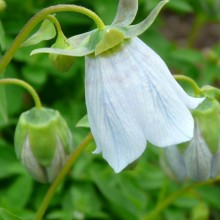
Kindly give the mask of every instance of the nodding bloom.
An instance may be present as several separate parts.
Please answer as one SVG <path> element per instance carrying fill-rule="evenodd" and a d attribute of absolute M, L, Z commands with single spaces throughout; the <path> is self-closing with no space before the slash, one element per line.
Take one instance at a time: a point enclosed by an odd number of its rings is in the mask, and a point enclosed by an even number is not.
<path fill-rule="evenodd" d="M 134 19 L 136 15 L 138 7 L 138 0 L 120 0 L 116 16 L 112 24 L 106 27 L 102 30 L 95 30 L 69 38 L 68 40 L 73 49 L 68 50 L 53 48 L 43 48 L 33 51 L 32 54 L 39 53 L 52 53 L 73 56 L 85 56 L 85 63 L 86 67 L 85 76 L 85 89 L 86 103 L 90 127 L 96 143 L 97 147 L 94 153 L 101 153 L 115 172 L 120 172 L 129 164 L 136 160 L 144 151 L 148 142 L 160 147 L 164 147 L 188 141 L 193 138 L 194 122 L 189 109 L 194 109 L 205 99 L 191 97 L 180 87 L 171 74 L 163 60 L 150 48 L 142 41 L 137 36 L 143 33 L 152 23 L 167 0 L 160 2 L 154 9 L 147 18 L 140 23 L 135 25 L 130 25 Z"/>

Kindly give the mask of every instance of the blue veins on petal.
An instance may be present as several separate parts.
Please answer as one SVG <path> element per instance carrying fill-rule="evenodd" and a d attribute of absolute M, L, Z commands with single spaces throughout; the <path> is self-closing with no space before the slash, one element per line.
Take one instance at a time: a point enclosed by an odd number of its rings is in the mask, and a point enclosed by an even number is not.
<path fill-rule="evenodd" d="M 153 51 L 138 38 L 134 38 L 124 43 L 123 48 L 119 51 L 110 55 L 101 55 L 94 58 L 90 57 L 86 57 L 86 101 L 89 121 L 97 146 L 95 153 L 102 153 L 103 156 L 113 168 L 115 172 L 119 172 L 141 155 L 146 147 L 147 141 L 159 147 L 164 147 L 188 141 L 193 137 L 194 121 L 188 108 L 194 108 L 203 101 L 203 98 L 194 98 L 187 95 L 174 79 L 165 64 L 157 54 Z"/>

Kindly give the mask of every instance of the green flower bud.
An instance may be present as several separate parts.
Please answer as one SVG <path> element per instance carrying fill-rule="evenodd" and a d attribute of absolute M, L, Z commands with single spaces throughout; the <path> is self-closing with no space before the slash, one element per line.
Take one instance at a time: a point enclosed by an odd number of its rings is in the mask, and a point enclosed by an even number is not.
<path fill-rule="evenodd" d="M 67 156 L 71 152 L 72 140 L 72 136 L 70 131 L 65 121 L 62 117 L 59 112 L 51 109 L 43 108 L 39 109 L 33 108 L 28 111 L 23 113 L 20 117 L 16 128 L 15 135 L 15 149 L 17 157 L 21 160 L 22 164 L 26 167 L 27 171 L 38 181 L 44 183 L 48 182 L 52 182 L 57 175 L 64 164 Z"/>
<path fill-rule="evenodd" d="M 206 143 L 209 147 L 212 153 L 216 153 L 218 149 L 218 147 L 220 143 L 220 137 L 219 133 L 220 129 L 220 103 L 215 99 L 211 99 L 207 97 L 203 103 L 195 110 L 193 111 L 193 115 L 195 119 L 199 121 L 201 132 L 204 139 Z"/>
<path fill-rule="evenodd" d="M 219 133 L 220 129 L 220 104 L 216 98 L 219 97 L 219 89 L 209 86 L 207 86 L 202 89 L 206 97 L 205 101 L 195 110 L 194 109 L 193 114 L 195 121 L 195 126 L 193 139 L 189 142 L 176 146 L 170 146 L 165 149 L 165 152 L 162 158 L 164 171 L 170 176 L 180 181 L 184 180 L 187 177 L 195 181 L 201 181 L 218 176 L 220 173 L 220 137 Z"/>
<path fill-rule="evenodd" d="M 74 61 L 74 57 L 73 56 L 69 56 L 65 55 L 55 54 L 52 53 L 48 55 L 50 60 L 59 71 L 64 72 L 68 71 L 71 67 L 72 66 Z M 72 47 L 68 41 L 67 39 L 62 32 L 59 32 L 55 43 L 52 46 L 52 48 L 67 49 L 72 49 Z"/>

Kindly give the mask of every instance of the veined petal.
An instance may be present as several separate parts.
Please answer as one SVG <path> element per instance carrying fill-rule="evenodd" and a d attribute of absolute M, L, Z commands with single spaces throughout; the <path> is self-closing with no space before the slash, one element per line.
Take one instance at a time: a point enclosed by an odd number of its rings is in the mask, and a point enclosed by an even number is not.
<path fill-rule="evenodd" d="M 116 16 L 112 24 L 119 26 L 126 26 L 130 24 L 131 24 L 135 17 L 138 9 L 138 0 L 119 0 L 119 3 Z"/>
<path fill-rule="evenodd" d="M 201 134 L 201 133 L 198 122 L 195 125 L 195 130 L 193 139 L 190 143 L 184 155 L 187 172 L 188 176 L 196 181 L 202 181 L 208 179 L 210 175 L 211 171 L 212 154 L 211 153 L 208 147 Z"/>
<path fill-rule="evenodd" d="M 165 4 L 169 2 L 169 0 L 164 0 L 160 2 L 156 5 L 156 6 L 150 13 L 147 18 L 138 24 L 129 26 L 127 28 L 126 36 L 129 38 L 131 38 L 139 35 L 146 31 L 149 28 L 156 18 L 160 11 L 163 7 Z"/>
<path fill-rule="evenodd" d="M 142 109 L 140 107 L 142 98 L 140 89 L 135 90 L 135 86 L 139 84 L 134 73 L 129 70 L 127 63 L 123 63 L 123 55 L 125 54 L 117 53 L 111 56 L 99 56 L 96 58 L 92 58 L 86 57 L 86 102 L 90 127 L 97 145 L 96 153 L 101 153 L 115 171 L 115 172 L 119 172 L 139 157 L 143 152 L 146 147 L 146 139 L 144 133 L 144 121 L 142 121 L 141 113 Z M 116 62 L 119 66 L 115 66 Z"/>
<path fill-rule="evenodd" d="M 189 109 L 194 109 L 200 104 L 204 101 L 205 97 L 199 98 L 192 97 L 187 94 L 177 82 L 172 75 L 169 70 L 167 66 L 160 56 L 156 53 L 143 42 L 138 38 L 134 38 L 132 46 L 133 50 L 137 48 L 145 48 L 141 50 L 140 51 L 140 55 L 142 54 L 144 60 L 144 58 L 147 60 L 143 61 L 148 65 L 153 67 L 157 69 L 156 71 L 157 72 L 158 76 L 164 83 L 169 85 Z M 151 70 L 154 72 L 155 72 L 155 71 Z"/>
<path fill-rule="evenodd" d="M 134 71 L 134 74 L 139 77 L 140 86 L 142 87 L 142 95 L 145 97 L 142 106 L 145 112 L 144 118 L 146 127 L 146 136 L 148 141 L 157 146 L 163 147 L 173 145 L 187 141 L 188 141 L 193 137 L 194 121 L 189 110 L 177 93 L 173 84 L 177 84 L 177 83 L 169 71 L 166 65 L 158 55 L 138 38 L 134 38 L 128 46 L 127 45 L 128 54 L 126 59 L 130 69 Z M 185 94 L 184 90 L 181 91 Z"/>
<path fill-rule="evenodd" d="M 169 164 L 170 168 L 174 173 L 176 177 L 177 177 L 179 181 L 182 181 L 186 176 L 186 170 L 184 161 L 183 157 L 179 151 L 177 147 L 177 146 L 173 145 L 175 146 L 170 146 L 165 148 L 165 152 L 167 159 L 167 163 Z"/>

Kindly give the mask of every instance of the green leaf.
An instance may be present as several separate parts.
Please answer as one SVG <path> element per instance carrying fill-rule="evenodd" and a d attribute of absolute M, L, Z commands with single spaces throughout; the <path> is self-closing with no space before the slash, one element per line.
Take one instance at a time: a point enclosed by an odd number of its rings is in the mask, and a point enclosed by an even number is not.
<path fill-rule="evenodd" d="M 19 209 L 23 209 L 26 205 L 31 195 L 33 182 L 32 178 L 27 174 L 28 175 L 22 175 L 17 178 L 16 179 L 10 186 L 11 187 L 8 187 L 4 197 L 2 200 L 4 201 L 4 204 L 7 204 L 7 207 L 13 207 L 17 210 Z M 15 205 L 16 203 L 16 207 L 14 207 Z"/>
<path fill-rule="evenodd" d="M 43 41 L 53 39 L 56 35 L 56 30 L 53 23 L 49 20 L 48 19 L 44 20 L 40 27 L 38 31 L 26 40 L 22 45 L 22 47 L 30 46 L 31 45 L 35 45 Z"/>
<path fill-rule="evenodd" d="M 11 213 L 5 209 L 1 208 L 0 209 L 0 219 L 3 220 L 20 220 L 22 219 L 17 216 Z"/>
<path fill-rule="evenodd" d="M 0 22 L 0 48 L 1 50 L 5 50 L 6 48 L 6 44 L 5 33 L 1 20 Z"/>
<path fill-rule="evenodd" d="M 170 0 L 170 4 L 168 4 L 168 7 L 171 9 L 175 10 L 179 12 L 188 13 L 193 12 L 193 9 L 191 5 L 187 1 L 183 0 L 175 1 L 177 0 Z"/>
<path fill-rule="evenodd" d="M 7 104 L 6 98 L 5 87 L 2 85 L 0 85 L 0 125 L 3 125 L 7 123 L 9 119 L 8 120 Z M 4 75 L 0 76 L 0 79 L 4 77 L 2 76 Z"/>
<path fill-rule="evenodd" d="M 85 115 L 76 125 L 76 127 L 82 127 L 89 128 L 90 127 L 88 119 L 88 115 Z"/>
<path fill-rule="evenodd" d="M 0 179 L 6 178 L 11 176 L 15 174 L 19 174 L 24 173 L 24 169 L 16 158 L 14 150 L 14 148 L 1 139 L 0 140 L 0 150 L 1 154 L 0 159 Z"/>

